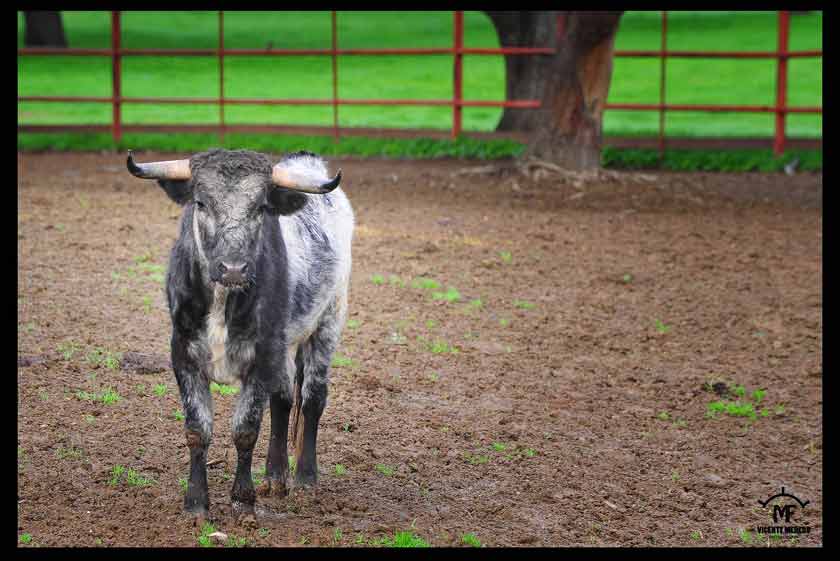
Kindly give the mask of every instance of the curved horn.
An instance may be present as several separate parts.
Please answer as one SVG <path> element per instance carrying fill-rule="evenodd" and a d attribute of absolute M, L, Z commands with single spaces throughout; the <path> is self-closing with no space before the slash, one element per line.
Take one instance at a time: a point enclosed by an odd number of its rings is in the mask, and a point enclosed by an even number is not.
<path fill-rule="evenodd" d="M 296 169 L 283 165 L 287 162 L 281 162 L 274 166 L 272 172 L 272 181 L 277 186 L 292 190 L 313 194 L 326 194 L 334 190 L 339 186 L 341 179 L 341 172 L 340 168 L 334 178 L 325 183 L 322 183 Z"/>
<path fill-rule="evenodd" d="M 191 173 L 189 160 L 177 160 L 153 162 L 142 164 L 137 164 L 134 159 L 133 151 L 128 149 L 127 167 L 130 173 L 137 177 L 147 179 L 158 179 L 187 180 L 191 178 Z"/>

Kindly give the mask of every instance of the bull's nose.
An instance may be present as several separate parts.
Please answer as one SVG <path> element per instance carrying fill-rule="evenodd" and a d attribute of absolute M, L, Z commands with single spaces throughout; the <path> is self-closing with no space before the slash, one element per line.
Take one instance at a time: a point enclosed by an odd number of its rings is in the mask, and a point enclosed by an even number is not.
<path fill-rule="evenodd" d="M 235 263 L 228 263 L 223 261 L 219 263 L 219 271 L 221 275 L 221 281 L 225 284 L 240 284 L 245 282 L 247 267 L 247 262 Z"/>

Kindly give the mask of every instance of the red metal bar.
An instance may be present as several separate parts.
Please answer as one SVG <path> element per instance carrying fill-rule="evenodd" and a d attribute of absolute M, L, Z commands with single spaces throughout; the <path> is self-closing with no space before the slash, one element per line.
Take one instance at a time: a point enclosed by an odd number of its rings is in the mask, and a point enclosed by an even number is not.
<path fill-rule="evenodd" d="M 224 144 L 225 132 L 225 121 L 224 108 L 225 104 L 224 91 L 224 56 L 225 52 L 224 47 L 224 12 L 219 10 L 219 39 L 218 43 L 219 77 L 219 110 L 220 118 L 219 135 L 221 143 Z"/>
<path fill-rule="evenodd" d="M 774 51 L 765 52 L 763 51 L 668 51 L 665 55 L 669 58 L 702 58 L 715 59 L 719 58 L 752 59 L 775 59 L 779 57 L 779 53 Z M 622 51 L 615 51 L 614 57 L 632 57 L 653 58 L 661 56 L 661 51 L 631 50 L 626 50 Z M 822 57 L 822 50 L 810 50 L 791 52 L 785 54 L 785 58 Z"/>
<path fill-rule="evenodd" d="M 121 141 L 121 106 L 120 102 L 121 94 L 121 58 L 119 53 L 121 44 L 120 11 L 112 11 L 112 94 L 113 98 L 112 121 L 112 135 L 115 142 Z"/>
<path fill-rule="evenodd" d="M 741 105 L 726 105 L 654 104 L 608 103 L 604 109 L 659 111 L 663 109 L 667 111 L 747 112 L 759 113 L 764 112 L 778 112 L 777 106 Z M 336 99 L 338 105 L 377 105 L 386 106 L 390 105 L 415 106 L 453 106 L 453 100 L 419 99 Z M 331 99 L 273 99 L 251 98 L 225 98 L 225 105 L 331 105 L 335 102 Z M 193 98 L 177 97 L 145 98 L 121 97 L 121 103 L 202 104 L 218 104 L 218 98 Z M 458 104 L 464 107 L 499 107 L 522 108 L 540 108 L 541 102 L 537 100 L 517 100 L 501 101 L 479 100 L 461 100 Z M 32 96 L 18 96 L 17 101 L 36 102 L 97 102 L 110 103 L 114 101 L 112 97 Z M 822 107 L 796 107 L 787 106 L 781 111 L 785 113 L 808 114 L 822 114 Z"/>
<path fill-rule="evenodd" d="M 336 11 L 331 11 L 332 37 L 332 67 L 333 89 L 333 129 L 334 141 L 338 142 L 339 138 L 338 111 L 338 85 L 337 48 L 337 15 Z"/>
<path fill-rule="evenodd" d="M 558 45 L 563 41 L 566 33 L 566 23 L 567 15 L 563 12 L 559 12 L 556 19 L 556 39 Z"/>
<path fill-rule="evenodd" d="M 661 36 L 661 45 L 660 72 L 660 102 L 661 108 L 659 112 L 659 135 L 658 142 L 660 163 L 664 160 L 665 144 L 665 112 L 666 82 L 666 58 L 665 54 L 667 51 L 667 11 L 662 11 Z"/>
<path fill-rule="evenodd" d="M 454 11 L 453 31 L 454 35 L 453 44 L 454 53 L 453 82 L 453 117 L 452 138 L 455 139 L 461 134 L 462 124 L 462 119 L 463 77 L 463 55 L 461 54 L 463 47 L 463 11 Z"/>
<path fill-rule="evenodd" d="M 377 105 L 386 106 L 390 105 L 407 106 L 453 106 L 453 100 L 449 99 L 335 99 L 274 99 L 252 98 L 225 98 L 225 105 L 331 105 L 335 103 L 342 105 Z M 162 97 L 155 98 L 122 97 L 121 103 L 170 104 L 215 104 L 219 102 L 217 98 Z M 523 108 L 540 108 L 540 100 L 518 100 L 502 101 L 480 100 L 459 100 L 456 105 L 467 107 L 500 107 Z M 33 96 L 18 96 L 17 101 L 38 102 L 102 102 L 111 103 L 114 99 L 110 97 Z"/>
<path fill-rule="evenodd" d="M 788 49 L 790 20 L 788 11 L 779 11 L 778 28 L 778 49 L 777 76 L 776 109 L 775 126 L 774 155 L 779 156 L 784 152 L 785 142 L 785 113 L 787 84 L 787 63 L 786 54 Z"/>
<path fill-rule="evenodd" d="M 716 58 L 777 59 L 780 55 L 775 51 L 670 51 L 665 54 L 670 58 Z M 337 55 L 452 55 L 454 48 L 437 48 L 337 49 Z M 112 56 L 112 49 L 32 47 L 18 48 L 18 55 L 39 56 L 65 55 L 70 56 Z M 293 56 L 332 55 L 332 49 L 228 49 L 224 51 L 225 56 Z M 119 49 L 119 55 L 127 56 L 216 56 L 217 50 L 213 49 Z M 555 49 L 534 47 L 470 48 L 465 47 L 459 51 L 465 55 L 497 55 L 501 54 L 522 55 L 549 55 L 555 53 Z M 624 50 L 614 52 L 614 57 L 632 57 L 657 58 L 661 56 L 661 50 Z M 787 51 L 784 58 L 811 58 L 822 57 L 822 50 Z"/>
<path fill-rule="evenodd" d="M 656 104 L 607 103 L 604 107 L 608 109 L 633 110 L 659 110 L 664 108 L 667 111 L 696 111 L 719 112 L 749 112 L 760 113 L 765 112 L 774 113 L 778 111 L 777 106 L 747 105 L 710 105 L 698 104 L 694 105 L 688 104 L 666 104 L 663 106 Z M 785 107 L 782 112 L 791 113 L 822 113 L 822 107 Z"/>

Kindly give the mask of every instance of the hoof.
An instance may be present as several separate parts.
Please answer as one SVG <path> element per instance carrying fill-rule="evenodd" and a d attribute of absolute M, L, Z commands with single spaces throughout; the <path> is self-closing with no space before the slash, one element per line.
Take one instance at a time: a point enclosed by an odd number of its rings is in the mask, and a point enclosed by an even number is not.
<path fill-rule="evenodd" d="M 318 484 L 317 472 L 305 473 L 298 472 L 295 476 L 294 483 L 294 488 L 303 488 L 303 489 L 316 487 Z"/>
<path fill-rule="evenodd" d="M 248 512 L 250 513 L 242 512 L 238 517 L 237 521 L 238 525 L 244 528 L 255 530 L 258 526 L 255 514 L 254 512 Z"/>
<path fill-rule="evenodd" d="M 256 494 L 263 497 L 272 497 L 283 498 L 288 495 L 288 489 L 284 480 L 275 480 L 265 479 L 260 485 L 256 487 Z"/>
<path fill-rule="evenodd" d="M 209 519 L 208 511 L 204 510 L 192 512 L 188 511 L 187 513 L 192 517 L 194 527 L 200 530 Z"/>

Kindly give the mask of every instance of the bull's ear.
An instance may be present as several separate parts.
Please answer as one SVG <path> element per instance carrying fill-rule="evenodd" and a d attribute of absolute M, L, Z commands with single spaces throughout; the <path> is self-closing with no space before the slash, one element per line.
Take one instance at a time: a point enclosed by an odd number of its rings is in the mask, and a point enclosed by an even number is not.
<path fill-rule="evenodd" d="M 183 206 L 192 199 L 192 184 L 191 180 L 179 180 L 159 179 L 158 183 L 166 193 L 168 197 L 178 204 Z"/>
<path fill-rule="evenodd" d="M 267 196 L 268 206 L 273 212 L 284 215 L 290 215 L 300 210 L 307 204 L 308 200 L 307 195 L 280 187 L 273 187 L 268 189 Z"/>

